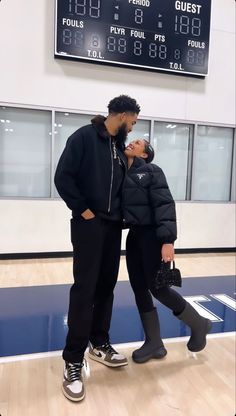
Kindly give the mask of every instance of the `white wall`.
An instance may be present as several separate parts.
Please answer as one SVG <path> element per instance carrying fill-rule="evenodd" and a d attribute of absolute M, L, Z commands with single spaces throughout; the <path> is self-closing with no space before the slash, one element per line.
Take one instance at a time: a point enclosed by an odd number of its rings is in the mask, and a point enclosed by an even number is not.
<path fill-rule="evenodd" d="M 212 0 L 212 23 L 210 53 L 210 75 L 205 79 L 200 79 L 89 64 L 54 59 L 53 45 L 54 39 L 54 0 L 42 0 L 38 1 L 26 0 L 11 1 L 3 0 L 0 4 L 0 48 L 1 52 L 0 75 L 0 102 L 7 104 L 49 106 L 95 112 L 105 112 L 107 104 L 111 98 L 122 93 L 135 97 L 141 105 L 141 116 L 177 119 L 189 121 L 212 122 L 218 124 L 235 125 L 235 2 L 231 0 Z M 0 200 L 0 253 L 46 251 L 58 251 L 71 250 L 68 234 L 69 230 L 68 220 L 69 212 L 61 201 L 30 201 Z M 234 245 L 234 227 L 235 217 L 233 204 L 212 204 L 178 203 L 179 238 L 176 246 L 185 248 L 190 247 L 230 247 Z"/>
<path fill-rule="evenodd" d="M 72 251 L 69 234 L 70 228 L 70 212 L 62 202 L 58 201 L 29 201 L 25 200 L 17 201 L 1 201 L 0 206 L 0 253 L 16 253 Z M 235 246 L 235 233 L 232 229 L 233 226 L 232 219 L 235 214 L 235 208 L 233 204 L 177 203 L 178 231 L 179 237 L 175 245 L 176 248 L 231 247 Z M 125 239 L 127 232 L 123 232 L 122 249 L 125 249 Z"/>

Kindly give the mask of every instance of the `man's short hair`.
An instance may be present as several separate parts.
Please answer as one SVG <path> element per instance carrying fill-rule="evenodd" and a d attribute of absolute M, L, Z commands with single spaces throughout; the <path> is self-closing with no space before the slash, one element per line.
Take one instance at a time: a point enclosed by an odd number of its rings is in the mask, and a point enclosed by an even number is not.
<path fill-rule="evenodd" d="M 114 98 L 109 102 L 108 106 L 109 114 L 116 113 L 116 114 L 121 113 L 128 112 L 136 114 L 139 114 L 140 110 L 140 106 L 137 104 L 136 100 L 126 95 L 121 95 L 119 96 Z"/>

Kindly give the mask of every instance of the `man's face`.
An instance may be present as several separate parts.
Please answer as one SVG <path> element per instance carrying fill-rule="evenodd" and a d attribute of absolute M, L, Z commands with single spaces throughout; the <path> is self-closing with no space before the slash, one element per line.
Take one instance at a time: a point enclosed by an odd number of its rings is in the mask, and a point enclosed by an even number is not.
<path fill-rule="evenodd" d="M 128 112 L 126 113 L 122 113 L 121 116 L 121 127 L 125 128 L 127 134 L 131 132 L 133 130 L 133 126 L 136 124 L 138 115 L 134 113 L 130 113 Z"/>
<path fill-rule="evenodd" d="M 123 113 L 118 116 L 120 116 L 119 119 L 120 124 L 118 128 L 117 135 L 116 134 L 118 141 L 125 143 L 124 142 L 126 141 L 128 133 L 129 133 L 132 131 L 133 127 L 136 123 L 138 115 L 133 113 Z"/>

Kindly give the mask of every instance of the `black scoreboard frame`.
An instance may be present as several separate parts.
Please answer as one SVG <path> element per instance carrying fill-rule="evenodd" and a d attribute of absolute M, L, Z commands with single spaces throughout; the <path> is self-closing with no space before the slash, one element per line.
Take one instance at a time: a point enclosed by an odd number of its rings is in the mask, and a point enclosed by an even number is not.
<path fill-rule="evenodd" d="M 182 1 L 176 0 L 63 0 L 55 0 L 55 21 L 54 58 L 80 61 L 81 62 L 120 67 L 138 70 L 189 76 L 200 78 L 204 78 L 209 75 L 209 54 L 210 38 L 211 16 L 211 0 Z M 143 4 L 155 5 L 159 3 L 165 8 L 167 3 L 171 3 L 175 6 L 175 10 L 166 9 L 172 19 L 175 12 L 175 20 L 171 23 L 175 31 L 172 35 L 183 42 L 186 39 L 190 46 L 184 45 L 182 50 L 177 44 L 172 60 L 168 59 L 170 67 L 152 66 L 134 63 L 131 59 L 130 54 L 128 54 L 129 59 L 123 62 L 116 59 L 113 60 L 102 57 L 103 52 L 98 48 L 96 43 L 90 50 L 84 47 L 82 52 L 86 51 L 96 56 L 83 56 L 74 52 L 77 45 L 72 46 L 72 33 L 81 35 L 74 42 L 80 42 L 82 38 L 87 35 L 86 29 L 86 25 L 91 27 L 91 21 L 94 25 L 98 22 L 92 15 L 94 9 L 90 14 L 91 5 L 96 3 L 100 5 L 105 3 L 110 5 L 109 13 L 114 13 L 117 7 L 125 8 L 131 6 L 130 11 L 135 10 L 135 14 L 139 9 L 139 15 L 134 15 L 135 22 L 142 19 L 144 12 L 147 13 L 147 7 L 134 4 L 139 2 Z M 120 48 L 120 60 L 124 55 L 124 43 L 127 44 L 133 34 L 144 37 L 133 37 L 133 45 L 142 45 L 146 39 L 146 35 L 155 37 L 146 42 L 149 48 L 149 58 L 156 58 L 160 60 L 160 55 L 165 56 L 165 51 L 170 50 L 169 45 L 167 49 L 166 43 L 172 45 L 170 39 L 166 36 L 166 32 L 158 29 L 154 32 L 136 24 L 136 27 L 122 25 L 110 20 L 101 23 L 111 29 L 110 33 L 106 33 L 106 48 Z M 182 57 L 183 50 L 186 54 L 187 47 L 189 47 L 188 52 L 187 59 L 189 59 L 188 68 L 191 64 L 190 59 L 195 63 L 192 67 L 201 66 L 201 60 L 205 51 L 204 69 L 201 71 L 184 70 L 182 59 L 177 61 L 177 50 Z M 207 7 L 207 27 L 204 27 L 204 37 L 200 38 L 201 22 L 200 15 L 202 7 Z M 69 7 L 71 9 L 61 17 L 61 10 L 58 14 L 58 4 Z M 93 35 L 91 31 L 88 36 L 98 43 L 101 35 L 105 37 L 104 32 Z M 60 36 L 67 41 L 64 51 L 60 50 L 59 43 Z M 111 34 L 111 30 L 123 32 L 123 36 L 118 39 L 117 33 Z M 90 15 L 83 19 L 82 13 L 86 14 L 89 8 Z M 164 20 L 164 23 L 170 22 L 167 15 Z M 139 53 L 141 49 L 135 48 L 133 52 Z M 152 18 L 152 13 L 148 9 L 150 21 Z M 162 13 L 157 12 L 157 16 L 163 17 Z M 125 32 L 131 32 L 128 38 Z M 100 13 L 100 10 L 95 10 L 96 14 Z M 74 5 L 74 14 L 72 11 L 72 6 Z M 124 17 L 127 21 L 127 12 Z M 80 10 L 80 15 L 75 14 Z M 62 26 L 65 24 L 65 26 L 62 32 Z M 97 26 L 102 25 L 99 21 Z M 183 9 L 176 9 L 177 6 Z M 107 44 L 107 39 L 111 42 Z M 196 63 L 198 58 L 200 63 Z M 112 51 L 106 51 L 107 54 Z M 118 56 L 118 50 L 115 55 Z M 156 54 L 154 57 L 150 54 Z M 63 24 L 59 21 L 62 19 Z M 188 29 L 188 33 L 184 32 Z"/>

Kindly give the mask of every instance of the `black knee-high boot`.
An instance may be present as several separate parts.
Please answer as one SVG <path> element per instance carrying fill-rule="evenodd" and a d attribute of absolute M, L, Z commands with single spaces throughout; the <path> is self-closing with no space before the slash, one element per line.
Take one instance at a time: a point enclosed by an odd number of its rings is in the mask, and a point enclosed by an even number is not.
<path fill-rule="evenodd" d="M 160 327 L 159 320 L 156 309 L 155 307 L 152 311 L 140 314 L 141 319 L 145 335 L 145 341 L 143 345 L 132 353 L 132 359 L 137 363 L 143 363 L 147 361 L 152 358 L 160 359 L 166 356 L 167 352 L 160 336 Z"/>
<path fill-rule="evenodd" d="M 210 320 L 203 317 L 187 302 L 185 308 L 181 314 L 177 315 L 175 314 L 176 317 L 181 320 L 190 327 L 191 331 L 191 336 L 187 344 L 188 349 L 193 352 L 198 352 L 205 348 L 206 344 L 206 336 L 208 332 L 210 332 L 212 326 L 212 322 Z"/>

